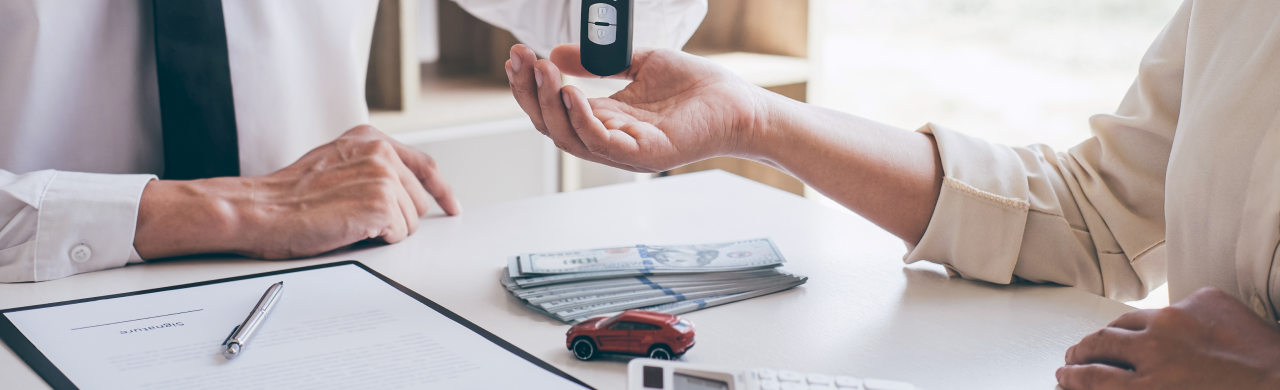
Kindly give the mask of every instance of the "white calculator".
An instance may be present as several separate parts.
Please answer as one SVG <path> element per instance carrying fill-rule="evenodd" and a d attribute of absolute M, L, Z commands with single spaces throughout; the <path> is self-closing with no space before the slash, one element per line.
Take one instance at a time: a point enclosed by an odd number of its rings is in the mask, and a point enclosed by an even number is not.
<path fill-rule="evenodd" d="M 639 358 L 631 360 L 628 366 L 628 390 L 920 390 L 911 384 L 903 382 L 874 379 L 863 379 L 850 376 L 817 374 L 764 368 L 751 370 L 739 370 L 664 360 Z"/>

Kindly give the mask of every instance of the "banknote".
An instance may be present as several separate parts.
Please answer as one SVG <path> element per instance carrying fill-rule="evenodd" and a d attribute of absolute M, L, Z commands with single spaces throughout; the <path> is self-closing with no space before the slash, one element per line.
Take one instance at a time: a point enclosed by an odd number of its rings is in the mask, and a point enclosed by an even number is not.
<path fill-rule="evenodd" d="M 635 308 L 641 310 L 652 311 L 675 315 L 684 314 L 690 312 L 775 293 L 795 287 L 795 285 L 782 285 L 765 289 L 689 300 L 680 301 L 651 306 Z M 573 324 L 601 315 L 608 315 L 613 313 L 602 313 L 588 316 L 564 318 L 556 318 L 566 323 Z M 548 312 L 535 310 L 552 317 L 556 317 Z"/>
<path fill-rule="evenodd" d="M 708 294 L 697 297 L 690 297 L 683 300 L 673 298 L 640 300 L 593 310 L 584 310 L 568 312 L 563 311 L 552 313 L 542 310 L 538 310 L 560 321 L 571 324 L 587 319 L 603 315 L 609 315 L 626 310 L 637 309 L 644 310 L 648 307 L 660 306 L 666 304 L 675 304 L 687 302 L 709 301 L 713 302 L 722 301 L 714 304 L 718 305 L 751 298 L 757 296 L 789 289 L 799 285 L 799 283 L 789 283 L 772 286 L 761 290 L 741 291 L 726 291 L 722 295 Z M 730 300 L 717 299 L 717 297 L 733 296 L 743 294 L 738 298 Z M 684 312 L 698 310 L 695 304 L 693 309 Z M 676 311 L 669 314 L 681 314 Z M 708 307 L 704 304 L 703 308 Z"/>
<path fill-rule="evenodd" d="M 575 323 L 592 317 L 633 309 L 642 309 L 674 314 L 680 314 L 785 290 L 806 283 L 809 278 L 783 271 L 780 267 L 786 262 L 775 244 L 767 238 L 712 244 L 652 246 L 644 245 L 549 253 L 527 253 L 509 257 L 498 279 L 505 289 L 532 310 L 567 323 Z"/>
<path fill-rule="evenodd" d="M 690 272 L 653 272 L 645 270 L 631 270 L 603 271 L 534 276 L 511 277 L 510 272 L 505 269 L 499 281 L 510 290 L 517 289 L 525 289 L 543 286 L 556 286 L 564 284 L 587 281 L 610 280 L 629 277 L 655 277 L 680 275 L 690 277 L 698 277 L 702 275 L 708 275 L 725 274 L 733 272 L 748 272 L 762 269 L 733 270 L 729 270 L 713 272 L 694 270 Z M 765 270 L 778 265 L 767 266 Z"/>
<path fill-rule="evenodd" d="M 705 292 L 747 288 L 756 289 L 776 283 L 795 281 L 794 277 L 787 275 L 780 275 L 775 277 L 745 281 L 734 281 L 711 284 L 675 286 L 647 289 L 630 289 L 626 291 L 620 291 L 573 296 L 549 297 L 539 301 L 527 300 L 529 304 L 536 304 L 546 310 L 555 312 L 580 308 L 603 303 L 620 301 L 635 298 L 658 297 L 666 295 L 679 297 L 692 295 Z"/>
<path fill-rule="evenodd" d="M 532 299 L 539 296 L 560 295 L 581 292 L 601 291 L 606 289 L 625 288 L 649 288 L 672 287 L 693 284 L 704 284 L 727 281 L 755 279 L 778 275 L 781 273 L 776 269 L 771 268 L 760 270 L 696 274 L 690 275 L 671 275 L 637 276 L 598 280 L 591 280 L 525 288 L 517 286 L 510 288 L 511 293 L 523 299 Z"/>
<path fill-rule="evenodd" d="M 802 278 L 796 278 L 792 280 L 779 281 L 760 285 L 752 285 L 720 289 L 695 293 L 632 298 L 598 303 L 572 309 L 555 311 L 543 309 L 539 307 L 539 311 L 545 312 L 562 321 L 568 322 L 576 318 L 588 318 L 606 313 L 683 301 L 762 290 L 766 290 L 783 287 L 790 288 L 804 283 L 808 279 Z M 538 305 L 528 305 L 534 307 Z"/>
<path fill-rule="evenodd" d="M 617 271 L 642 271 L 654 273 L 673 272 L 711 272 L 779 266 L 786 261 L 770 238 L 762 238 L 714 244 L 649 246 L 645 245 L 559 252 L 522 254 L 513 261 L 508 258 L 508 272 L 511 277 Z"/>
<path fill-rule="evenodd" d="M 795 286 L 777 286 L 771 288 L 739 293 L 676 302 L 641 308 L 639 309 L 677 315 L 734 302 L 753 298 L 778 292 L 794 287 Z M 585 320 L 585 318 L 577 320 L 578 321 Z"/>
<path fill-rule="evenodd" d="M 624 291 L 618 291 L 598 293 L 591 293 L 586 295 L 550 297 L 536 301 L 532 300 L 525 300 L 529 303 L 538 305 L 549 311 L 557 311 L 592 305 L 598 303 L 653 296 L 690 294 L 699 292 L 719 290 L 755 284 L 759 284 L 762 280 L 749 282 L 689 285 L 647 289 L 628 289 Z"/>

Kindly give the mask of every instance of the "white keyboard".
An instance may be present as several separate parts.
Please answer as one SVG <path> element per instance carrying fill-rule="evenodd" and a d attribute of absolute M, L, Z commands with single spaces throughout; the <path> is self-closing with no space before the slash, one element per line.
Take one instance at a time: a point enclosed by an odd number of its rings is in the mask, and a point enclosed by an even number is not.
<path fill-rule="evenodd" d="M 804 373 L 793 371 L 762 368 L 749 371 L 747 374 L 750 379 L 746 382 L 748 390 L 918 390 L 911 383 L 874 379 L 864 379 L 850 376 Z"/>
<path fill-rule="evenodd" d="M 645 359 L 634 359 L 628 365 L 628 390 L 918 390 L 914 385 L 904 382 L 875 379 L 869 379 L 840 375 L 831 375 L 762 368 L 751 370 L 743 370 L 674 361 Z"/>

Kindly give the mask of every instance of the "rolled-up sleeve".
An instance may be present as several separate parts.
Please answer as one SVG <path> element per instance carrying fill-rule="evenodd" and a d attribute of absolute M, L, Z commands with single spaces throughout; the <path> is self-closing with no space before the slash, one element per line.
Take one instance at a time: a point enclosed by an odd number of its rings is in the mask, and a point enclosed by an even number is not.
<path fill-rule="evenodd" d="M 148 182 L 156 178 L 152 175 L 127 175 L 95 174 L 47 170 L 18 175 L 0 170 L 0 219 L 6 222 L 0 233 L 0 282 L 24 282 L 56 279 L 75 274 L 123 266 L 129 262 L 141 260 L 133 247 L 139 205 L 142 193 Z"/>
<path fill-rule="evenodd" d="M 920 242 L 909 250 L 906 262 L 925 260 L 945 265 L 951 273 L 967 278 L 1005 284 L 1019 279 L 1068 285 L 1117 300 L 1139 299 L 1166 280 L 1164 205 L 1165 176 L 1180 107 L 1189 10 L 1189 1 L 1183 5 L 1143 58 L 1138 77 L 1115 113 L 1090 118 L 1094 137 L 1062 154 L 1042 145 L 1014 147 L 993 144 L 934 124 L 924 126 L 920 131 L 931 134 L 937 142 L 944 170 L 944 183 L 930 223 Z"/>

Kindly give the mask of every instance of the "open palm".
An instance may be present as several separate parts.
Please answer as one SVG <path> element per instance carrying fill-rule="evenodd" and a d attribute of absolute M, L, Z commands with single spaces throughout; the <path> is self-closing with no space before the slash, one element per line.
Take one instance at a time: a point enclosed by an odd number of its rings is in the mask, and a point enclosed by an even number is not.
<path fill-rule="evenodd" d="M 518 44 L 512 51 L 514 61 L 507 65 L 514 94 L 539 130 L 553 139 L 558 147 L 578 157 L 637 172 L 658 172 L 719 155 L 740 155 L 746 153 L 740 146 L 760 121 L 761 90 L 732 75 L 729 71 L 703 58 L 672 50 L 636 49 L 632 67 L 623 73 L 609 77 L 633 80 L 624 90 L 607 98 L 588 99 L 576 87 L 560 85 L 560 73 L 580 77 L 594 77 L 581 66 L 578 45 L 561 45 L 554 50 L 550 60 L 539 60 L 531 66 L 519 67 L 533 58 L 532 53 Z"/>

